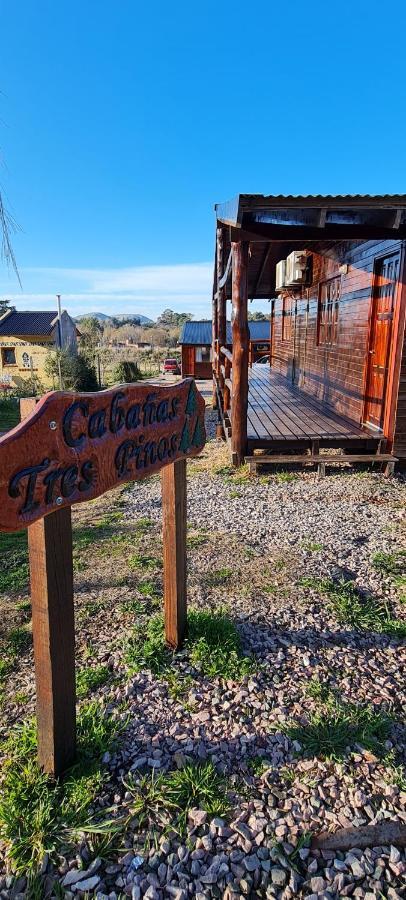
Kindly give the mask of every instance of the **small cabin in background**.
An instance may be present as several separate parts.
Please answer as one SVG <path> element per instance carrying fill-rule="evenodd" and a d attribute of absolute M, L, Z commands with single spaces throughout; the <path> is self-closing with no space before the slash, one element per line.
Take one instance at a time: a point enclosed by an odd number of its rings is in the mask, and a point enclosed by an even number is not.
<path fill-rule="evenodd" d="M 188 376 L 205 379 L 212 377 L 212 322 L 208 320 L 188 321 L 183 325 L 180 337 L 178 342 L 181 346 L 181 371 L 183 377 Z M 249 365 L 268 354 L 270 349 L 270 329 L 269 320 L 249 321 Z M 232 332 L 231 323 L 227 321 L 226 347 L 231 353 L 232 345 Z"/>
<path fill-rule="evenodd" d="M 268 454 L 298 452 L 318 454 L 319 448 L 343 448 L 347 454 L 392 454 L 406 460 L 406 195 L 380 196 L 271 196 L 241 194 L 228 203 L 216 205 L 217 227 L 215 277 L 213 289 L 213 362 L 214 400 L 236 464 L 241 464 L 247 455 L 266 450 Z M 271 299 L 270 334 L 270 366 L 249 366 L 248 299 Z M 233 343 L 231 356 L 226 341 L 227 302 L 230 298 L 233 311 Z"/>
<path fill-rule="evenodd" d="M 45 370 L 45 361 L 48 354 L 61 348 L 77 353 L 77 328 L 75 323 L 66 311 L 62 311 L 61 322 L 56 311 L 17 311 L 11 308 L 0 319 L 0 383 L 12 388 L 23 389 L 25 381 L 35 376 L 45 388 L 51 389 L 54 385 Z"/>

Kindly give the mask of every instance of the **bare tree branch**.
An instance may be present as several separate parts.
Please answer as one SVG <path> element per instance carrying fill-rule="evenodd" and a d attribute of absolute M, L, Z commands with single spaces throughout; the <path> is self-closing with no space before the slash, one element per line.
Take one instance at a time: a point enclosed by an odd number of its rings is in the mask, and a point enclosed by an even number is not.
<path fill-rule="evenodd" d="M 17 224 L 5 208 L 2 195 L 0 190 L 0 221 L 1 243 L 1 258 L 4 259 L 7 265 L 12 267 L 18 280 L 20 286 L 22 289 L 22 283 L 20 277 L 14 252 L 11 241 L 11 232 L 17 230 Z"/>

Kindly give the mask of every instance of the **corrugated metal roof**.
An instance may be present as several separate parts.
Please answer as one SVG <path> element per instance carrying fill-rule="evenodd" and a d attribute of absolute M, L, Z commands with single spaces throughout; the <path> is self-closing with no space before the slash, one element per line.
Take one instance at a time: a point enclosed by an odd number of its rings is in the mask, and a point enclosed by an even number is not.
<path fill-rule="evenodd" d="M 0 321 L 0 335 L 14 336 L 35 335 L 48 335 L 52 333 L 53 327 L 53 323 L 58 315 L 57 311 L 37 311 L 33 312 L 27 311 L 13 311 Z"/>
<path fill-rule="evenodd" d="M 406 194 L 383 194 L 379 195 L 363 194 L 350 194 L 328 195 L 315 194 L 297 195 L 280 195 L 247 194 L 241 193 L 227 201 L 215 204 L 215 210 L 218 219 L 230 224 L 241 225 L 244 214 L 262 209 L 291 208 L 323 208 L 327 207 L 338 208 L 348 207 L 352 209 L 374 210 L 397 209 L 406 210 Z"/>
<path fill-rule="evenodd" d="M 197 345 L 207 346 L 211 344 L 212 340 L 212 324 L 210 320 L 204 321 L 194 321 L 186 322 L 183 326 L 179 340 L 179 344 Z M 268 340 L 270 335 L 270 324 L 268 320 L 262 321 L 253 321 L 249 322 L 249 330 L 251 340 L 256 341 Z M 232 336 L 231 323 L 227 321 L 227 337 L 226 344 L 232 345 Z"/>

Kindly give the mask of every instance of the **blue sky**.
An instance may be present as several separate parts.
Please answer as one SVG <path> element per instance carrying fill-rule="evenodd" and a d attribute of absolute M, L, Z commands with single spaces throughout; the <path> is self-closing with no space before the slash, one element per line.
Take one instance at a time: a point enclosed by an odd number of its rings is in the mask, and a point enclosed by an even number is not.
<path fill-rule="evenodd" d="M 2 46 L 0 89 L 0 182 L 8 207 L 20 226 L 13 243 L 23 283 L 22 293 L 13 275 L 0 265 L 0 297 L 11 297 L 18 308 L 53 308 L 55 292 L 60 292 L 69 311 L 139 312 L 155 317 L 165 306 L 209 316 L 214 233 L 214 203 L 244 192 L 276 193 L 405 192 L 405 69 L 404 65 L 405 3 L 394 0 L 385 7 L 376 0 L 332 3 L 218 2 L 114 0 L 1 0 Z"/>

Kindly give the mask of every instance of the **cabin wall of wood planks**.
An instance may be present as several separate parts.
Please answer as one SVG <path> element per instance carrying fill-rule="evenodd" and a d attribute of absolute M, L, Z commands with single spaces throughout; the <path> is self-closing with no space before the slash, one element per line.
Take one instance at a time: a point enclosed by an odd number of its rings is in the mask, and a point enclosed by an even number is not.
<path fill-rule="evenodd" d="M 358 424 L 362 424 L 364 408 L 374 267 L 377 257 L 400 250 L 401 241 L 340 242 L 329 245 L 312 245 L 312 279 L 310 287 L 293 292 L 291 298 L 293 320 L 289 328 L 283 328 L 283 299 L 279 296 L 273 303 L 273 323 L 271 363 L 275 371 L 289 378 L 304 391 L 324 402 L 339 414 Z M 337 276 L 341 279 L 336 341 L 329 346 L 318 343 L 318 316 L 320 283 Z M 406 351 L 404 346 L 395 431 L 395 448 L 401 444 L 406 448 Z M 339 272 L 342 266 L 348 266 L 348 271 Z M 403 341 L 403 334 L 398 338 Z"/>
<path fill-rule="evenodd" d="M 401 360 L 401 365 L 396 417 L 394 444 L 394 448 L 397 455 L 402 459 L 406 459 L 406 332 L 403 341 Z"/>
<path fill-rule="evenodd" d="M 196 360 L 196 346 L 184 344 L 181 349 L 181 369 L 182 377 L 193 376 L 191 377 L 202 379 L 211 379 L 212 375 L 212 364 L 210 361 L 206 362 L 200 362 Z"/>

